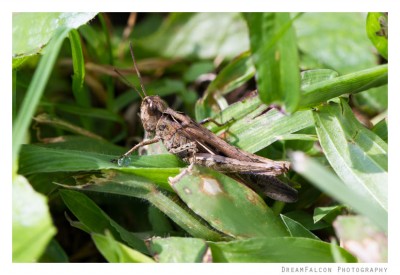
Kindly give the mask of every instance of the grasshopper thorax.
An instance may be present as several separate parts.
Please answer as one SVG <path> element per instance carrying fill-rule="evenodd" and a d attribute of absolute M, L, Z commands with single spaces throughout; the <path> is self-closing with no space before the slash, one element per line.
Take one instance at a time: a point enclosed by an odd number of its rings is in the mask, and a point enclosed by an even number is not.
<path fill-rule="evenodd" d="M 150 133 L 154 133 L 156 129 L 156 126 L 159 120 L 164 112 L 168 107 L 167 103 L 158 96 L 146 96 L 143 100 L 141 104 L 140 112 L 140 116 L 142 121 L 143 126 L 145 130 L 146 131 Z"/>

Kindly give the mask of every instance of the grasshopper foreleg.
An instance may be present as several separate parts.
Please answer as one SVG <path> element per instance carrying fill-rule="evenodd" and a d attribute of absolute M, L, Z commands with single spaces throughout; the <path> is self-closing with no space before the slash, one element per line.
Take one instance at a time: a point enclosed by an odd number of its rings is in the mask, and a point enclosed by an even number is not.
<path fill-rule="evenodd" d="M 161 140 L 159 137 L 154 137 L 156 138 L 141 141 L 141 142 L 137 144 L 128 151 L 121 156 L 117 159 L 113 159 L 112 162 L 117 162 L 118 166 L 125 166 L 129 164 L 128 162 L 130 162 L 130 156 L 134 151 L 143 146 L 155 143 Z"/>

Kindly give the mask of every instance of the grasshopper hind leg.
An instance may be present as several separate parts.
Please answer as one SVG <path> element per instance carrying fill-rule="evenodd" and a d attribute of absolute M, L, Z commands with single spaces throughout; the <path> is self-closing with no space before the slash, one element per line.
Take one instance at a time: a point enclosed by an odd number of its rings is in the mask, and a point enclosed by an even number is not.
<path fill-rule="evenodd" d="M 287 184 L 278 179 L 277 177 L 273 176 L 254 173 L 247 174 L 239 174 L 238 177 L 244 181 L 246 185 L 247 185 L 255 191 L 264 194 L 272 199 L 289 203 L 295 203 L 298 199 L 298 191 Z"/>

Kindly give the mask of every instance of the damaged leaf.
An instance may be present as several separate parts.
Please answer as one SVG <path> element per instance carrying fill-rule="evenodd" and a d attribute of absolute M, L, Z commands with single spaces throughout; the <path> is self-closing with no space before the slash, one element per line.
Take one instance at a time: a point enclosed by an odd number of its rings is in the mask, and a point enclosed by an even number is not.
<path fill-rule="evenodd" d="M 186 169 L 170 181 L 171 186 L 179 196 L 196 214 L 200 216 L 216 229 L 230 236 L 237 238 L 243 238 L 259 236 L 288 236 L 288 232 L 282 222 L 256 193 L 244 185 L 227 176 L 212 170 L 202 167 L 195 166 L 191 169 Z"/>

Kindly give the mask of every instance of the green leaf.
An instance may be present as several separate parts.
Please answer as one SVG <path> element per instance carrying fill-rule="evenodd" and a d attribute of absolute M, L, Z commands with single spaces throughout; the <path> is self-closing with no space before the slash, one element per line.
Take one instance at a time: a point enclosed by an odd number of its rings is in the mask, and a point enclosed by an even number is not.
<path fill-rule="evenodd" d="M 284 215 L 281 215 L 281 217 L 286 226 L 287 227 L 291 237 L 301 237 L 314 239 L 319 240 L 319 238 L 303 226 L 303 225 L 296 221 Z"/>
<path fill-rule="evenodd" d="M 244 238 L 258 236 L 287 236 L 288 234 L 282 222 L 256 193 L 244 185 L 239 183 L 227 176 L 203 167 L 194 166 L 191 170 L 187 169 L 175 178 L 170 180 L 170 184 L 179 196 L 193 211 L 204 219 L 211 225 L 219 231 L 236 238 Z"/>
<path fill-rule="evenodd" d="M 321 220 L 315 223 L 311 214 L 302 210 L 294 210 L 296 211 L 286 212 L 284 217 L 288 217 L 293 220 L 299 223 L 307 229 L 310 230 L 317 230 L 329 227 L 331 225 L 328 225 L 325 221 Z"/>
<path fill-rule="evenodd" d="M 342 213 L 342 210 L 346 207 L 342 205 L 334 205 L 336 206 L 322 207 L 318 207 L 314 209 L 314 214 L 313 219 L 315 223 L 320 222 L 318 221 L 323 220 L 330 224 L 332 224 L 333 221 L 336 217 Z"/>
<path fill-rule="evenodd" d="M 252 96 L 239 101 L 232 104 L 228 107 L 222 111 L 211 117 L 216 121 L 221 124 L 227 124 L 230 129 L 231 124 L 238 122 L 242 120 L 252 112 L 260 107 L 262 104 L 258 96 Z M 221 128 L 213 123 L 205 124 L 208 129 L 215 133 Z M 229 128 L 229 132 L 231 132 L 230 130 Z"/>
<path fill-rule="evenodd" d="M 371 130 L 383 140 L 387 143 L 388 141 L 388 121 L 386 116 L 385 118 L 380 121 L 375 125 L 374 126 Z"/>
<path fill-rule="evenodd" d="M 17 77 L 17 70 L 14 70 L 13 68 L 12 73 L 12 122 L 14 123 L 15 118 L 17 113 Z"/>
<path fill-rule="evenodd" d="M 127 246 L 122 243 L 115 240 L 110 232 L 106 231 L 105 235 L 95 234 L 91 234 L 93 240 L 97 248 L 106 259 L 110 263 L 154 263 L 154 260 L 136 250 L 133 249 Z"/>
<path fill-rule="evenodd" d="M 376 48 L 381 55 L 388 61 L 388 13 L 378 12 L 369 12 L 367 17 L 366 24 L 366 30 L 369 38 Z"/>
<path fill-rule="evenodd" d="M 109 169 L 117 169 L 129 172 L 138 168 L 178 168 L 183 166 L 183 162 L 178 158 L 171 154 L 140 156 L 131 156 L 130 167 L 121 167 L 110 161 L 120 156 L 126 150 L 122 148 L 115 146 L 106 142 L 87 138 L 67 137 L 63 142 L 41 145 L 28 144 L 23 146 L 21 152 L 21 165 L 20 170 L 22 174 L 30 174 L 38 172 L 77 171 Z"/>
<path fill-rule="evenodd" d="M 21 154 L 21 162 L 20 173 L 27 175 L 35 173 L 46 172 L 61 172 L 74 171 L 97 170 L 107 168 L 117 168 L 116 164 L 110 162 L 112 156 L 98 153 L 87 152 L 80 150 L 63 149 L 34 145 L 24 145 Z"/>
<path fill-rule="evenodd" d="M 368 217 L 378 225 L 378 226 L 386 231 L 388 226 L 388 216 L 386 211 L 381 207 L 361 194 L 356 192 L 338 178 L 315 160 L 312 159 L 299 152 L 292 153 L 291 159 L 293 169 L 317 187 L 339 201 L 353 208 L 357 212 L 362 214 Z"/>
<path fill-rule="evenodd" d="M 226 94 L 242 85 L 255 75 L 255 69 L 251 61 L 250 52 L 247 51 L 239 55 L 220 71 L 216 77 L 209 85 L 203 96 L 196 104 L 196 119 L 200 121 L 201 120 L 213 116 L 217 110 L 223 110 L 222 106 L 218 105 L 218 100 L 222 95 Z"/>
<path fill-rule="evenodd" d="M 267 110 L 268 106 L 262 105 L 243 118 L 231 124 L 226 130 L 218 131 L 215 133 L 218 135 L 223 135 L 227 142 L 244 150 L 254 153 L 264 148 L 278 140 L 287 139 L 291 138 L 290 134 L 298 131 L 313 125 L 312 115 L 310 111 L 300 111 L 290 115 L 285 115 L 275 109 Z M 218 117 L 224 117 L 226 112 L 222 112 Z"/>
<path fill-rule="evenodd" d="M 93 118 L 98 119 L 106 125 L 110 125 L 112 124 L 107 124 L 109 120 L 111 122 L 116 122 L 121 125 L 121 129 L 119 134 L 117 137 L 113 138 L 113 142 L 116 142 L 120 139 L 126 136 L 127 128 L 126 124 L 121 116 L 112 111 L 105 109 L 89 107 L 79 106 L 75 103 L 71 104 L 53 103 L 48 102 L 41 100 L 40 106 L 46 107 L 50 113 L 55 109 L 64 113 L 76 115 L 80 120 L 90 122 L 89 118 Z M 105 136 L 109 135 L 109 130 L 107 130 L 107 127 L 99 127 L 92 129 L 96 132 L 95 136 Z M 90 124 L 85 124 L 86 122 L 82 125 L 87 129 L 91 129 Z M 73 128 L 77 129 L 77 127 L 70 127 L 68 128 Z M 67 126 L 65 122 L 63 126 Z M 79 131 L 82 132 L 82 127 Z M 85 133 L 89 132 L 86 129 Z M 100 122 L 96 121 L 98 123 Z M 71 124 L 68 125 L 71 126 Z"/>
<path fill-rule="evenodd" d="M 298 61 L 297 44 L 295 34 L 292 25 L 293 21 L 298 17 L 291 19 L 289 13 L 243 13 L 247 22 L 250 36 L 250 42 L 252 54 L 252 58 L 257 72 L 256 77 L 257 85 L 260 97 L 263 102 L 268 105 L 276 103 L 283 104 L 285 110 L 292 112 L 296 110 L 300 99 L 300 77 Z"/>
<path fill-rule="evenodd" d="M 139 238 L 119 225 L 114 221 L 104 212 L 90 199 L 82 193 L 70 190 L 60 190 L 61 197 L 69 209 L 90 232 L 93 233 L 103 234 L 108 229 L 116 239 L 143 253 L 148 253 L 148 251 L 143 240 Z"/>
<path fill-rule="evenodd" d="M 50 12 L 42 13 L 36 13 L 22 12 L 22 13 L 13 13 L 13 29 L 12 33 L 13 47 L 12 52 L 13 60 L 36 54 L 42 51 L 43 47 L 56 35 L 57 29 L 63 28 L 68 29 L 74 29 L 86 23 L 94 17 L 97 13 L 48 13 Z"/>
<path fill-rule="evenodd" d="M 339 239 L 342 246 L 358 258 L 360 262 L 377 263 L 388 263 L 388 238 L 386 233 L 381 231 L 374 223 L 362 216 L 340 216 L 335 220 L 334 225 L 335 231 Z"/>
<path fill-rule="evenodd" d="M 315 70 L 308 70 L 301 72 L 301 89 L 303 90 L 312 85 L 319 82 L 336 78 L 339 74 L 336 71 L 328 69 L 317 69 Z"/>
<path fill-rule="evenodd" d="M 337 246 L 337 242 L 335 238 L 331 238 L 331 252 L 335 262 L 338 263 L 346 263 L 345 255 L 343 255 L 343 250 L 340 250 L 338 244 Z"/>
<path fill-rule="evenodd" d="M 242 53 L 236 57 L 226 66 L 221 70 L 213 81 L 209 85 L 205 93 L 206 94 L 216 93 L 217 92 L 223 95 L 228 93 L 233 90 L 239 87 L 254 76 L 255 72 L 255 69 L 251 61 L 251 55 L 249 51 L 247 51 Z"/>
<path fill-rule="evenodd" d="M 28 182 L 23 176 L 16 175 L 12 185 L 12 254 L 13 262 L 36 262 L 45 250 L 48 244 L 56 232 L 56 230 L 52 223 L 52 221 L 47 204 L 47 201 L 46 197 L 34 191 Z"/>
<path fill-rule="evenodd" d="M 63 143 L 60 143 L 59 147 L 49 146 L 25 145 L 21 153 L 21 166 L 19 170 L 20 174 L 29 175 L 39 173 L 66 172 L 90 171 L 96 171 L 106 169 L 120 170 L 130 174 L 144 177 L 149 179 L 156 183 L 164 189 L 171 190 L 170 186 L 167 183 L 168 177 L 176 175 L 179 171 L 179 167 L 183 166 L 182 160 L 171 154 L 142 156 L 130 156 L 130 167 L 121 167 L 110 161 L 119 157 L 121 153 L 113 155 L 107 154 L 105 148 L 103 153 L 99 153 L 101 146 L 97 150 L 94 148 L 94 152 L 90 152 L 83 148 L 84 144 L 76 145 L 78 148 L 67 149 L 68 145 L 63 148 Z"/>
<path fill-rule="evenodd" d="M 134 197 L 147 200 L 170 218 L 178 225 L 194 237 L 202 238 L 208 240 L 217 240 L 227 239 L 226 237 L 219 233 L 210 229 L 199 217 L 194 214 L 182 204 L 178 201 L 176 197 L 162 191 L 154 184 L 150 181 L 138 176 L 126 174 L 119 172 L 109 171 L 105 171 L 101 177 L 90 177 L 90 183 L 88 180 L 81 177 L 76 186 L 77 187 L 71 186 L 69 188 L 83 189 L 88 191 L 101 192 L 107 194 L 114 194 Z"/>
<path fill-rule="evenodd" d="M 268 107 L 261 102 L 259 97 L 253 96 L 233 104 L 213 117 L 214 120 L 225 125 L 221 127 L 210 122 L 206 127 L 217 135 L 224 138 L 227 142 L 244 150 L 254 153 L 268 146 L 277 140 L 299 138 L 304 138 L 304 136 L 292 136 L 291 134 L 313 125 L 312 113 L 309 111 L 300 111 L 290 115 L 285 115 L 275 109 L 268 110 Z"/>
<path fill-rule="evenodd" d="M 49 125 L 58 129 L 66 130 L 72 133 L 73 133 L 84 136 L 94 139 L 101 140 L 105 140 L 100 136 L 95 134 L 89 131 L 84 128 L 77 126 L 65 120 L 63 120 L 57 117 L 50 115 L 46 113 L 42 113 L 33 118 L 37 123 Z"/>
<path fill-rule="evenodd" d="M 170 221 L 166 215 L 160 210 L 153 205 L 150 205 L 148 209 L 148 218 L 150 223 L 152 227 L 152 231 L 156 233 L 156 235 L 163 235 L 167 234 L 172 231 L 173 231 L 173 227 Z"/>
<path fill-rule="evenodd" d="M 13 132 L 12 155 L 13 163 L 16 164 L 17 157 L 22 143 L 25 136 L 32 117 L 43 92 L 46 84 L 48 80 L 64 38 L 68 35 L 69 29 L 63 28 L 59 28 L 54 34 L 50 43 L 47 52 L 41 59 L 32 79 L 17 117 L 13 124 Z"/>
<path fill-rule="evenodd" d="M 68 256 L 64 250 L 61 246 L 57 241 L 57 240 L 53 238 L 50 242 L 46 248 L 46 249 L 42 255 L 39 260 L 39 262 L 44 263 L 65 263 L 69 262 Z"/>
<path fill-rule="evenodd" d="M 77 30 L 71 30 L 69 34 L 69 38 L 71 46 L 72 57 L 73 67 L 73 71 L 74 73 L 72 77 L 72 91 L 74 95 L 75 99 L 79 106 L 88 107 L 91 105 L 89 92 L 85 91 L 84 87 L 85 71 L 85 62 L 82 50 L 82 44 L 81 46 L 80 36 Z M 82 123 L 86 129 L 92 129 L 91 121 L 85 117 L 81 117 L 80 119 Z"/>
<path fill-rule="evenodd" d="M 353 98 L 354 106 L 358 109 L 367 114 L 373 116 L 384 111 L 388 109 L 388 85 L 378 87 L 369 89 L 361 93 L 355 94 Z"/>
<path fill-rule="evenodd" d="M 299 50 L 302 54 L 302 67 L 311 68 L 328 68 L 337 71 L 341 74 L 353 72 L 371 67 L 377 64 L 377 59 L 372 50 L 370 42 L 365 34 L 365 15 L 361 13 L 352 13 L 348 12 L 344 13 L 332 13 L 324 12 L 322 13 L 305 13 L 294 23 L 298 39 Z"/>
<path fill-rule="evenodd" d="M 41 105 L 46 106 L 52 106 L 52 107 L 64 112 L 77 115 L 84 117 L 96 118 L 104 120 L 108 120 L 116 122 L 123 124 L 124 122 L 122 118 L 118 115 L 111 111 L 105 109 L 97 108 L 90 108 L 86 107 L 78 106 L 75 104 L 70 104 L 52 103 L 42 102 Z"/>
<path fill-rule="evenodd" d="M 188 58 L 211 59 L 217 56 L 221 56 L 225 58 L 231 58 L 248 49 L 247 30 L 243 21 L 238 13 L 171 13 L 154 35 L 137 41 L 137 45 L 140 45 L 148 50 L 170 58 L 180 58 L 184 57 Z"/>
<path fill-rule="evenodd" d="M 331 252 L 330 244 L 320 241 L 307 238 L 280 237 L 274 238 L 253 238 L 228 242 L 212 243 L 208 243 L 211 249 L 214 262 L 245 263 L 322 263 L 335 262 Z M 342 254 L 348 262 L 356 262 L 356 259 L 349 253 L 342 248 L 338 247 Z"/>
<path fill-rule="evenodd" d="M 56 137 L 56 142 L 52 142 L 45 144 L 29 144 L 23 145 L 21 151 L 22 156 L 27 149 L 29 151 L 33 145 L 32 153 L 34 152 L 39 154 L 40 149 L 38 147 L 53 149 L 68 150 L 72 150 L 81 151 L 83 156 L 86 152 L 100 153 L 106 155 L 120 155 L 126 152 L 126 148 L 121 147 L 113 144 L 107 141 L 100 139 L 94 139 L 89 137 L 81 136 L 67 136 Z"/>
<path fill-rule="evenodd" d="M 83 25 L 79 28 L 79 32 L 87 43 L 86 46 L 87 47 L 88 55 L 101 64 L 108 64 L 109 60 L 109 52 L 106 45 L 106 40 L 104 32 L 99 32 L 98 28 L 93 24 L 87 24 Z"/>
<path fill-rule="evenodd" d="M 204 262 L 207 250 L 207 245 L 205 241 L 201 239 L 191 238 L 172 237 L 168 238 L 152 238 L 150 241 L 150 250 L 152 254 L 157 261 L 161 263 L 199 263 Z"/>
<path fill-rule="evenodd" d="M 84 94 L 81 93 L 84 81 L 85 75 L 85 63 L 82 50 L 79 33 L 75 30 L 71 30 L 69 34 L 69 38 L 71 46 L 73 66 L 74 73 L 72 79 L 73 84 L 72 86 L 75 98 L 77 99 L 77 102 L 83 106 L 89 106 L 89 97 L 83 97 Z"/>
<path fill-rule="evenodd" d="M 376 207 L 381 207 L 383 211 L 387 212 L 388 188 L 388 149 L 387 144 L 372 132 L 364 127 L 354 116 L 353 112 L 346 102 L 342 99 L 339 104 L 332 104 L 325 106 L 314 112 L 316 127 L 320 142 L 325 155 L 335 171 L 347 186 L 354 192 L 358 193 L 366 198 Z"/>
<path fill-rule="evenodd" d="M 386 85 L 388 81 L 388 66 L 387 65 L 382 65 L 338 77 L 316 83 L 302 89 L 302 95 L 300 103 L 301 108 L 313 107 L 329 100 L 330 99 L 349 93 L 353 94 L 367 90 L 371 88 Z"/>

